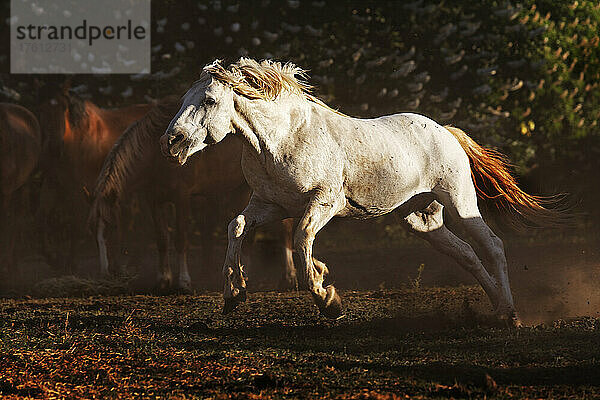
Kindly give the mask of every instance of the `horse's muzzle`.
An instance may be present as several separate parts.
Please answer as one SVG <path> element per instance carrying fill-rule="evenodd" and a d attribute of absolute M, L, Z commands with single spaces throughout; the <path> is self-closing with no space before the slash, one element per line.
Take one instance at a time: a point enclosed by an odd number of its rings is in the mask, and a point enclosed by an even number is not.
<path fill-rule="evenodd" d="M 164 155 L 173 161 L 176 161 L 183 165 L 187 159 L 190 147 L 192 141 L 183 134 L 175 130 L 170 130 L 160 137 L 160 142 L 161 150 Z"/>

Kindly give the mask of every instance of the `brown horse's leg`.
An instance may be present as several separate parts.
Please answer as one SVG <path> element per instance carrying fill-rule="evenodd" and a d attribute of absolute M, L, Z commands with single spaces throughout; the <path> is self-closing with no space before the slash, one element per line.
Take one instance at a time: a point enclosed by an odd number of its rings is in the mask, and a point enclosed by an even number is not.
<path fill-rule="evenodd" d="M 138 196 L 134 196 L 129 202 L 128 206 L 126 208 L 128 211 L 126 218 L 126 227 L 121 230 L 126 233 L 125 237 L 126 245 L 123 250 L 123 253 L 127 254 L 127 260 L 126 267 L 128 271 L 136 271 L 138 270 L 142 260 L 142 250 L 139 244 L 130 239 L 132 237 L 131 233 L 135 231 L 136 227 L 136 217 L 141 214 L 140 203 L 140 199 Z"/>
<path fill-rule="evenodd" d="M 68 274 L 75 274 L 75 262 L 77 246 L 79 237 L 78 232 L 78 225 L 75 220 L 76 217 L 72 215 L 68 216 L 69 220 L 67 235 L 68 235 L 68 247 L 66 256 L 65 261 L 65 269 Z"/>
<path fill-rule="evenodd" d="M 39 203 L 36 216 L 37 228 L 38 242 L 40 246 L 40 250 L 46 261 L 56 271 L 59 266 L 59 259 L 56 247 L 56 240 L 51 240 L 59 234 L 59 225 L 55 223 L 56 216 L 55 214 L 58 202 L 58 184 L 54 178 L 44 175 L 40 189 Z"/>
<path fill-rule="evenodd" d="M 293 253 L 293 241 L 294 219 L 290 219 L 282 220 L 285 263 L 285 268 L 283 280 L 280 284 L 281 289 L 299 290 L 299 281 L 297 277 L 297 271 L 294 264 Z M 324 279 L 329 273 L 328 269 L 325 263 L 313 257 L 313 261 L 317 268 L 323 272 Z M 302 287 L 302 289 L 306 289 L 306 287 Z"/>
<path fill-rule="evenodd" d="M 107 231 L 106 237 L 108 242 L 107 250 L 109 275 L 116 276 L 122 275 L 124 271 L 121 268 L 119 256 L 121 251 L 122 235 L 122 226 L 121 219 L 117 216 Z"/>
<path fill-rule="evenodd" d="M 11 222 L 9 219 L 9 215 L 10 195 L 0 193 L 0 272 L 10 273 L 12 268 L 11 262 L 11 256 L 10 254 L 11 250 L 9 240 L 10 242 L 11 231 L 10 233 Z"/>
<path fill-rule="evenodd" d="M 18 266 L 19 258 L 19 248 L 15 245 L 18 243 L 25 243 L 25 233 L 26 219 L 31 211 L 29 200 L 30 191 L 27 183 L 18 189 L 7 204 L 9 216 L 9 224 L 11 231 L 8 237 L 8 250 L 9 262 L 8 266 L 12 276 L 22 281 L 23 275 L 21 268 L 14 268 Z"/>
<path fill-rule="evenodd" d="M 279 288 L 286 289 L 298 290 L 298 281 L 293 258 L 293 238 L 294 220 L 290 218 L 282 221 L 283 234 L 284 254 L 285 269 L 283 277 Z"/>
<path fill-rule="evenodd" d="M 102 277 L 109 277 L 109 254 L 106 242 L 107 242 L 107 228 L 105 222 L 99 217 L 96 232 L 96 241 L 98 249 L 100 261 L 100 273 Z"/>
<path fill-rule="evenodd" d="M 179 268 L 178 288 L 187 292 L 191 291 L 191 280 L 188 269 L 187 258 L 187 253 L 189 245 L 187 227 L 188 229 L 188 221 L 190 214 L 190 195 L 186 194 L 180 196 L 176 203 L 176 231 L 175 246 L 177 254 L 177 260 Z"/>
<path fill-rule="evenodd" d="M 168 290 L 172 284 L 172 272 L 170 267 L 168 254 L 169 248 L 169 244 L 167 210 L 167 204 L 154 202 L 152 206 L 152 212 L 155 230 L 157 246 L 159 257 L 158 279 L 157 286 L 158 290 L 163 291 Z"/>

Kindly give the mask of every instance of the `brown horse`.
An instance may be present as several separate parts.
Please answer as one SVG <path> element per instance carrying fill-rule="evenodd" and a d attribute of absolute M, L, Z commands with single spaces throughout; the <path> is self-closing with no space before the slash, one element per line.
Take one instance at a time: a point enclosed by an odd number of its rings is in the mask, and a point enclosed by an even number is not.
<path fill-rule="evenodd" d="M 104 159 L 122 132 L 132 123 L 147 113 L 153 105 L 141 104 L 116 109 L 103 109 L 69 91 L 67 85 L 47 85 L 40 90 L 40 99 L 39 114 L 44 139 L 41 166 L 44 175 L 39 220 L 43 232 L 51 228 L 53 238 L 58 238 L 59 242 L 53 246 L 49 244 L 50 238 L 48 234 L 43 234 L 42 246 L 46 256 L 52 264 L 60 264 L 67 270 L 73 269 L 76 237 L 81 237 L 80 229 L 87 214 L 84 193 L 93 186 L 102 166 Z M 52 248 L 59 249 L 60 256 L 51 251 Z"/>
<path fill-rule="evenodd" d="M 17 205 L 14 197 L 22 194 L 24 186 L 38 162 L 41 148 L 41 139 L 40 128 L 37 118 L 28 110 L 18 105 L 6 103 L 0 103 L 0 255 L 3 259 L 2 266 L 9 271 L 13 268 L 14 260 L 14 249 L 15 241 L 18 235 L 15 229 L 22 220 L 24 207 L 22 203 Z"/>
<path fill-rule="evenodd" d="M 134 191 L 141 192 L 151 205 L 155 227 L 159 259 L 158 286 L 163 290 L 174 286 L 173 277 L 168 258 L 169 239 L 165 204 L 174 203 L 176 212 L 175 243 L 179 269 L 178 289 L 190 290 L 190 279 L 187 266 L 187 252 L 188 246 L 187 229 L 192 195 L 217 196 L 224 201 L 229 198 L 240 200 L 232 207 L 241 209 L 249 199 L 250 192 L 241 170 L 241 144 L 236 138 L 232 138 L 191 159 L 182 169 L 171 163 L 161 154 L 158 140 L 181 105 L 178 98 L 170 97 L 162 101 L 145 116 L 127 129 L 107 156 L 93 193 L 93 202 L 88 222 L 96 234 L 100 255 L 102 272 L 107 273 L 110 265 L 105 238 L 108 228 L 118 223 L 119 204 L 127 193 Z M 291 252 L 292 219 L 285 222 L 286 267 L 285 279 L 290 287 L 298 287 Z M 209 209 L 206 214 L 215 213 Z"/>

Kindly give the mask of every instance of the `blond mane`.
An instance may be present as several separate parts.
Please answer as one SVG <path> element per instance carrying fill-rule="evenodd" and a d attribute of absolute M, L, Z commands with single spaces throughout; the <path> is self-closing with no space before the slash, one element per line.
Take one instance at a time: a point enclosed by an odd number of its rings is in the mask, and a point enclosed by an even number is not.
<path fill-rule="evenodd" d="M 285 63 L 269 60 L 258 61 L 242 57 L 235 63 L 226 68 L 221 65 L 221 60 L 216 60 L 203 68 L 203 73 L 200 79 L 201 81 L 211 76 L 223 83 L 228 85 L 239 95 L 252 99 L 274 100 L 283 92 L 297 95 L 322 106 L 336 113 L 341 114 L 336 110 L 332 109 L 311 93 L 313 87 L 307 83 L 308 76 L 306 71 L 290 62 Z"/>

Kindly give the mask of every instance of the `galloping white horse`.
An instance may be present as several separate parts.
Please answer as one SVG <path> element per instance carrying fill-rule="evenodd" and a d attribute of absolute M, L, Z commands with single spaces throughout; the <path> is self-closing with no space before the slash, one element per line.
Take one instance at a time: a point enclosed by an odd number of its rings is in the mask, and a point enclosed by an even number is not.
<path fill-rule="evenodd" d="M 240 259 L 241 243 L 248 230 L 264 223 L 290 217 L 300 218 L 294 237 L 295 246 L 300 256 L 306 284 L 322 314 L 333 319 L 340 317 L 343 311 L 341 300 L 333 286 L 323 287 L 325 271 L 313 262 L 312 249 L 316 234 L 335 216 L 369 218 L 395 211 L 403 218 L 408 229 L 427 240 L 439 251 L 452 257 L 476 278 L 487 294 L 499 317 L 516 325 L 520 324 L 514 306 L 507 273 L 507 265 L 502 242 L 483 221 L 477 205 L 477 193 L 471 173 L 477 174 L 492 192 L 484 195 L 495 199 L 528 219 L 553 217 L 553 213 L 542 206 L 540 198 L 529 195 L 519 189 L 499 154 L 481 147 L 459 129 L 441 126 L 429 118 L 415 114 L 398 114 L 371 119 L 352 118 L 331 109 L 311 94 L 304 71 L 294 65 L 243 58 L 225 69 L 218 60 L 204 67 L 202 74 L 183 98 L 183 105 L 161 138 L 161 145 L 164 153 L 184 164 L 190 155 L 222 140 L 229 132 L 243 139 L 242 169 L 254 193 L 245 209 L 228 226 L 229 242 L 223 271 L 225 280 L 225 312 L 231 311 L 246 298 L 246 279 Z M 447 216 L 463 227 L 482 254 L 480 259 L 471 246 L 448 229 L 443 222 L 443 208 Z M 480 260 L 488 260 L 488 271 Z"/>

